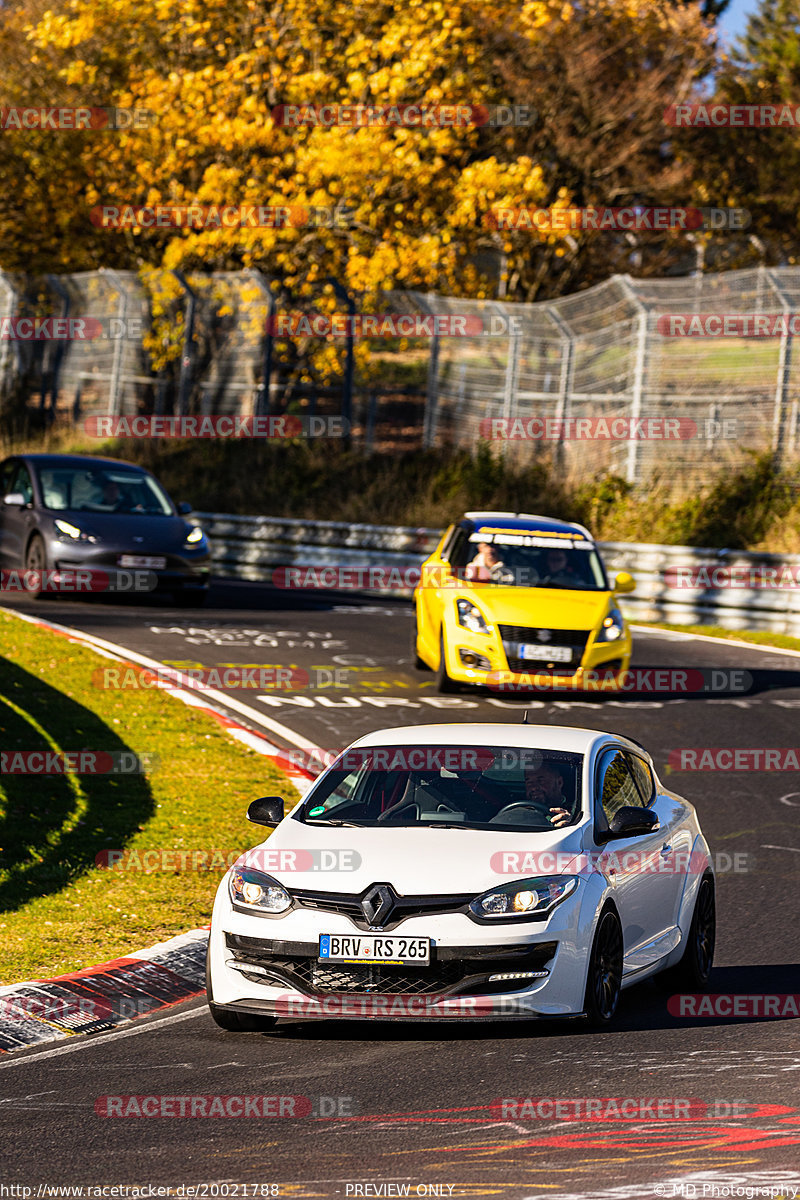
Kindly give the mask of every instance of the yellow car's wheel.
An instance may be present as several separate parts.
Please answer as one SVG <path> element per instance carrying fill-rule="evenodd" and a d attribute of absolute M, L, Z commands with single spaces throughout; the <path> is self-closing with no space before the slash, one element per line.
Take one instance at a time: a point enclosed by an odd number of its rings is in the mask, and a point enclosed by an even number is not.
<path fill-rule="evenodd" d="M 418 655 L 418 632 L 416 608 L 412 618 L 411 647 L 412 662 L 416 670 L 430 670 L 429 665 Z"/>
<path fill-rule="evenodd" d="M 453 694 L 459 691 L 459 685 L 448 675 L 446 663 L 444 632 L 440 632 L 439 659 L 439 665 L 436 674 L 436 685 L 437 691 L 441 694 Z"/>

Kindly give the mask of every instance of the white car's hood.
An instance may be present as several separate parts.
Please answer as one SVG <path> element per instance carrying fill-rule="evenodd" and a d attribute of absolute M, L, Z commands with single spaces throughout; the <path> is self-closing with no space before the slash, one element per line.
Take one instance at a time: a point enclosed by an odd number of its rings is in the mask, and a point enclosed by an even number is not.
<path fill-rule="evenodd" d="M 322 827 L 286 818 L 268 839 L 242 856 L 237 865 L 245 864 L 267 873 L 288 887 L 357 894 L 374 883 L 390 883 L 399 895 L 470 893 L 477 895 L 501 882 L 543 874 L 569 873 L 568 862 L 582 849 L 584 823 L 561 830 L 538 832 L 491 832 L 475 829 Z"/>

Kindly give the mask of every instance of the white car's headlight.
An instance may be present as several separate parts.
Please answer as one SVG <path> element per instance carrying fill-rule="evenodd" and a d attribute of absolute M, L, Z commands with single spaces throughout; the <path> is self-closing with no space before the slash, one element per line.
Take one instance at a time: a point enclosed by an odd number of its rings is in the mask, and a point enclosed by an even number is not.
<path fill-rule="evenodd" d="M 489 629 L 483 615 L 478 607 L 469 600 L 461 598 L 456 601 L 459 625 L 473 632 L 488 633 Z"/>
<path fill-rule="evenodd" d="M 71 539 L 70 540 L 86 541 L 94 543 L 98 540 L 94 534 L 87 533 L 70 523 L 62 519 L 55 519 L 54 524 L 58 532 L 61 536 L 59 540 Z"/>
<path fill-rule="evenodd" d="M 203 541 L 205 536 L 203 530 L 198 526 L 194 526 L 185 538 L 185 545 L 197 546 Z"/>
<path fill-rule="evenodd" d="M 263 873 L 246 867 L 234 868 L 229 878 L 229 892 L 231 900 L 236 906 L 266 915 L 277 916 L 285 914 L 293 905 L 292 897 L 278 881 Z"/>
<path fill-rule="evenodd" d="M 612 642 L 617 640 L 624 635 L 624 621 L 621 611 L 616 608 L 612 608 L 604 619 L 600 630 L 597 637 L 597 642 Z"/>
<path fill-rule="evenodd" d="M 508 919 L 529 916 L 541 917 L 547 915 L 557 905 L 569 896 L 577 888 L 578 880 L 573 876 L 552 876 L 520 880 L 499 886 L 473 900 L 469 906 L 470 913 L 479 920 Z"/>

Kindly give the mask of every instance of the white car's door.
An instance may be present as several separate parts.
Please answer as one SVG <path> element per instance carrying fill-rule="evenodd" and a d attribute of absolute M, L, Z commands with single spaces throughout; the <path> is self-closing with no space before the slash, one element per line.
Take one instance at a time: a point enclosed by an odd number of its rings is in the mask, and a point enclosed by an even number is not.
<path fill-rule="evenodd" d="M 697 869 L 696 864 L 690 865 L 689 861 L 692 845 L 692 835 L 689 825 L 686 806 L 657 788 L 655 777 L 649 765 L 642 756 L 631 753 L 627 755 L 631 770 L 644 801 L 658 816 L 661 838 L 658 858 L 656 862 L 658 883 L 656 893 L 664 904 L 663 917 L 664 929 L 676 930 L 681 897 L 685 886 L 687 869 Z"/>
<path fill-rule="evenodd" d="M 623 807 L 647 808 L 634 776 L 634 768 L 627 753 L 617 746 L 603 751 L 598 761 L 595 777 L 595 840 L 599 848 L 598 866 L 611 884 L 622 924 L 624 951 L 624 973 L 629 974 L 655 963 L 676 946 L 679 935 L 674 923 L 676 881 L 674 872 L 663 870 L 662 850 L 669 841 L 669 830 L 661 827 L 657 802 L 653 806 L 659 819 L 659 827 L 645 834 L 604 841 L 603 836 L 616 812 Z"/>

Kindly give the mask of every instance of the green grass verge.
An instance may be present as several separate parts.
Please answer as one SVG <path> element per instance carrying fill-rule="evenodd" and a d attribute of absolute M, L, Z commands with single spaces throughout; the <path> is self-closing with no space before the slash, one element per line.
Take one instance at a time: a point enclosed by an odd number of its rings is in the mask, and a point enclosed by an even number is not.
<path fill-rule="evenodd" d="M 661 622 L 646 622 L 633 619 L 634 624 L 656 629 L 673 630 L 679 632 L 700 634 L 726 640 L 745 642 L 757 645 L 800 651 L 800 638 L 764 631 L 730 630 L 719 626 L 698 624 L 683 625 Z"/>
<path fill-rule="evenodd" d="M 250 799 L 266 794 L 297 795 L 285 776 L 257 753 L 233 740 L 214 720 L 158 690 L 110 691 L 96 686 L 96 672 L 108 661 L 62 637 L 0 612 L 0 744 L 4 752 L 35 750 L 131 752 L 155 757 L 147 774 L 114 775 L 0 775 L 0 985 L 63 973 L 125 954 L 209 921 L 214 895 L 227 855 L 257 844 L 265 836 L 243 817 Z M 206 851 L 208 870 L 192 870 L 192 859 L 175 858 L 172 870 L 108 869 L 94 865 L 97 853 L 112 849 L 142 852 L 147 850 Z"/>

